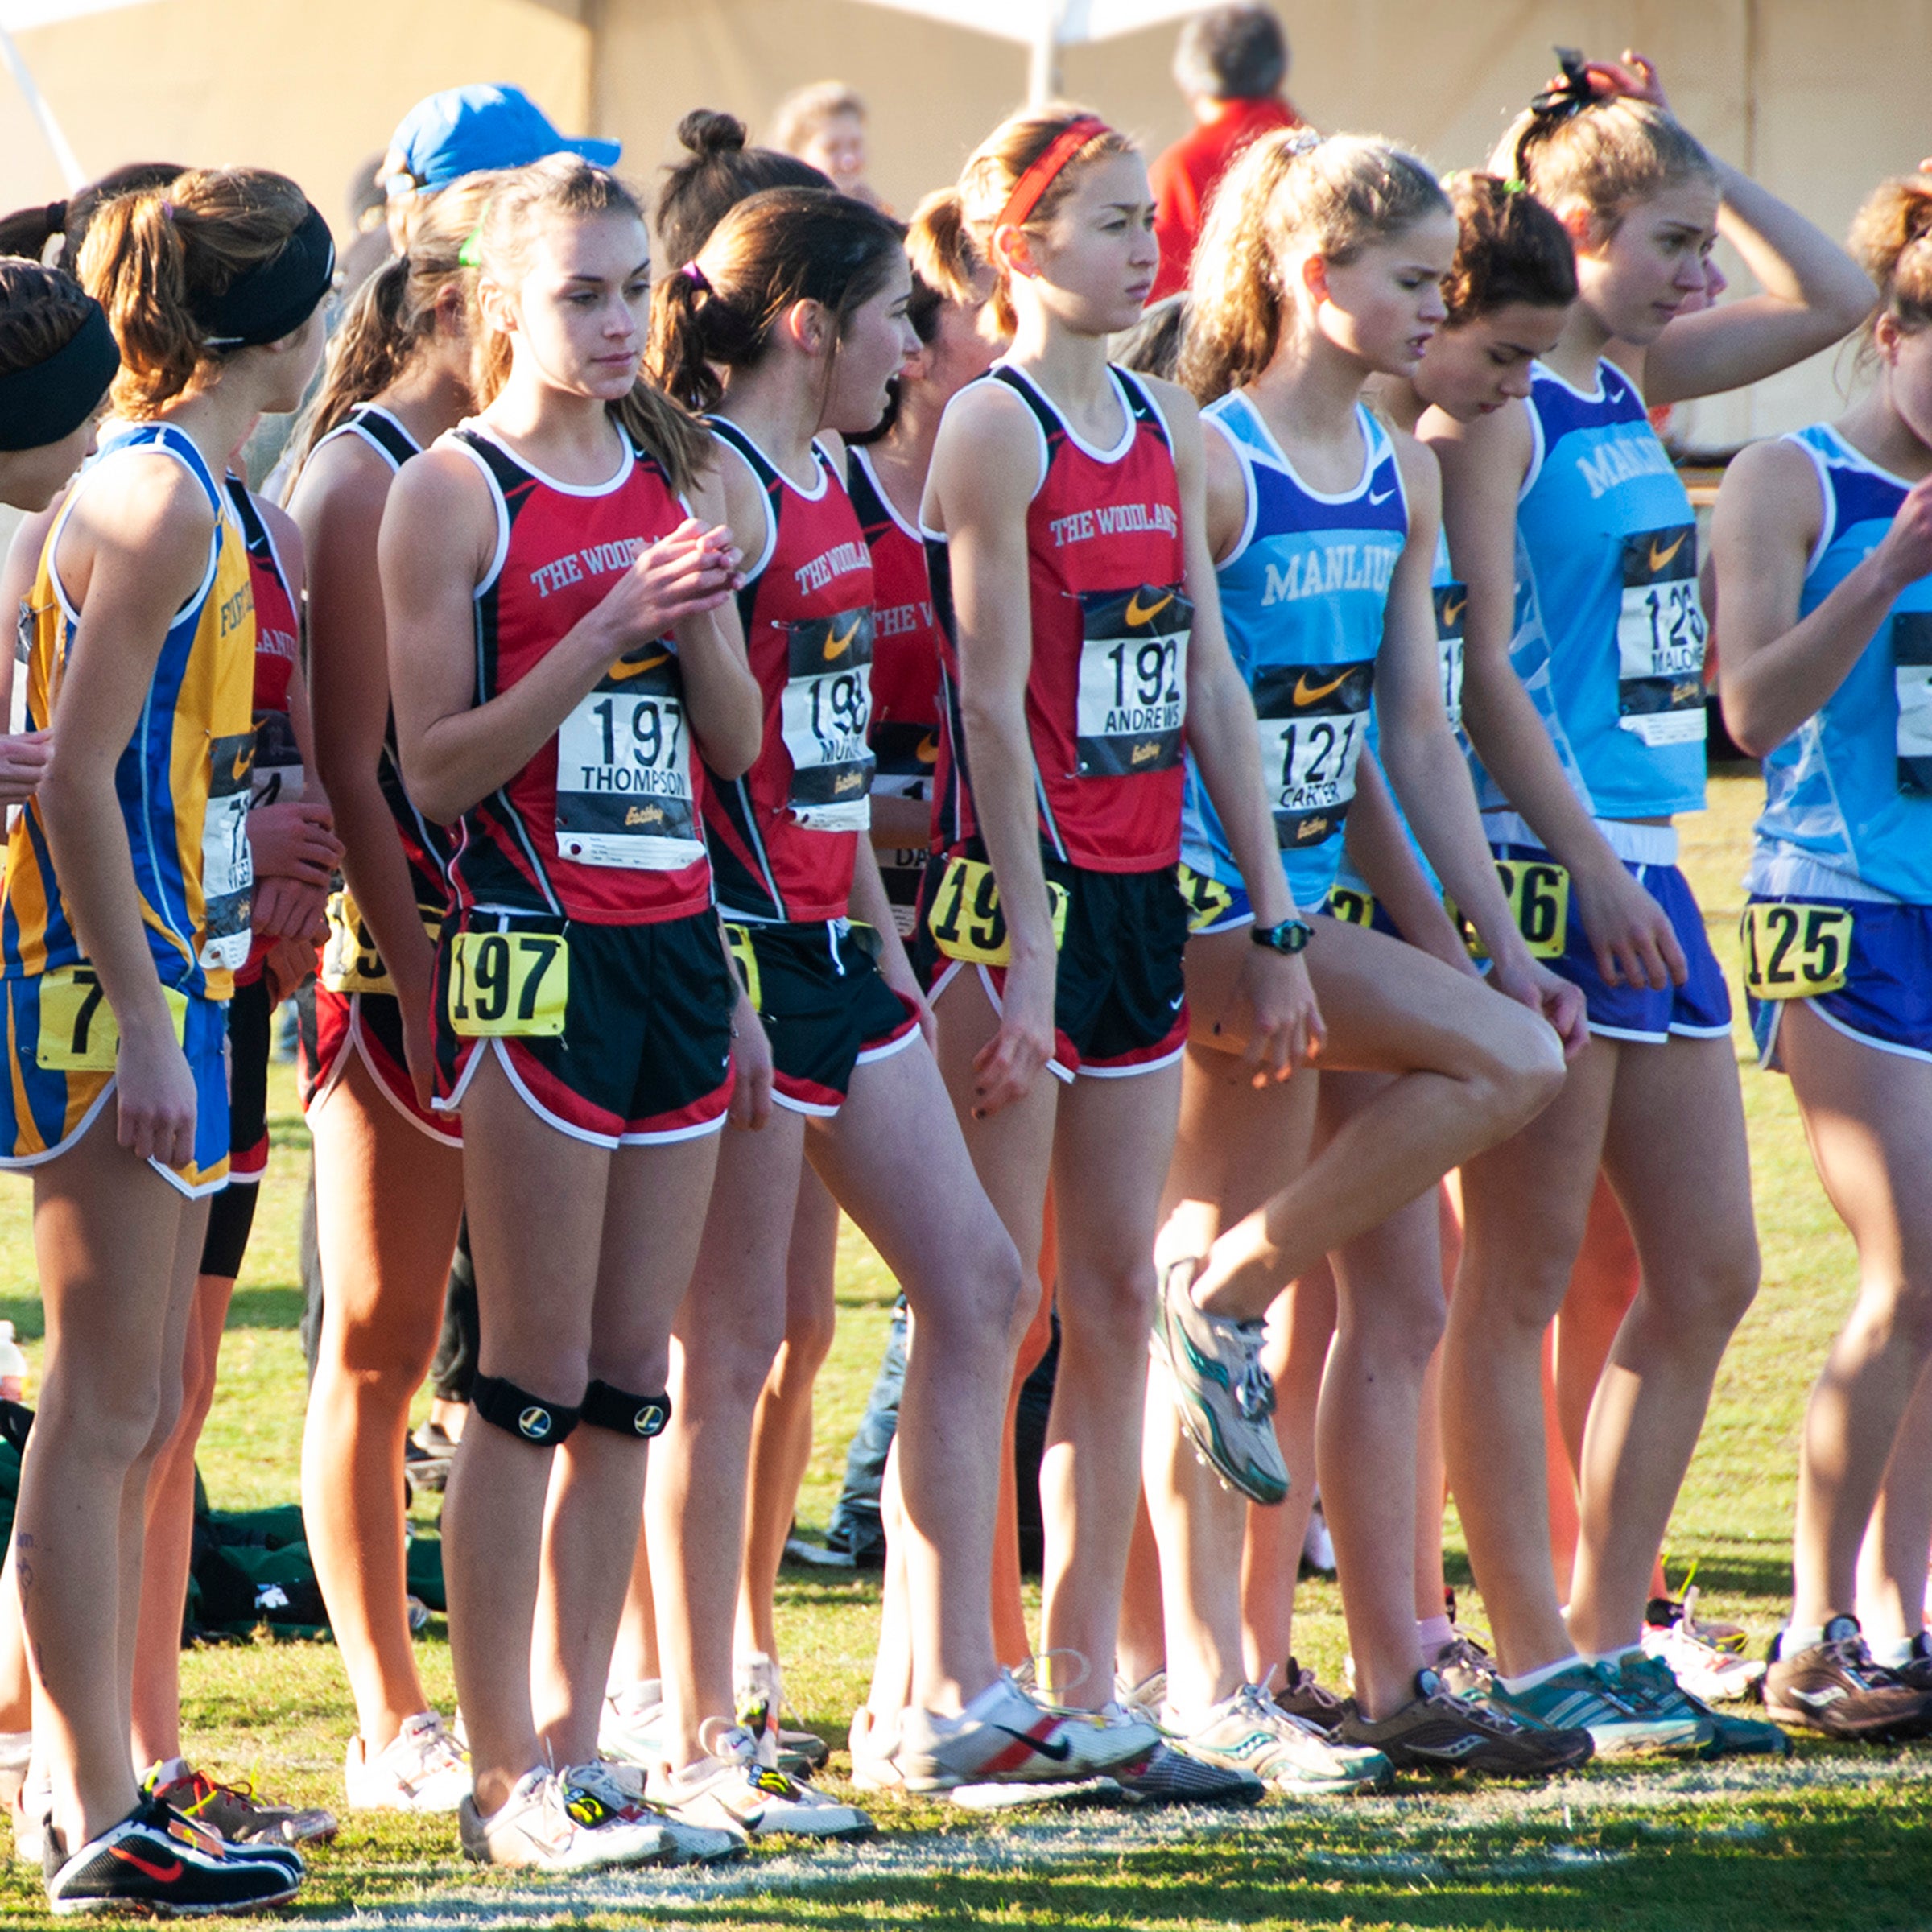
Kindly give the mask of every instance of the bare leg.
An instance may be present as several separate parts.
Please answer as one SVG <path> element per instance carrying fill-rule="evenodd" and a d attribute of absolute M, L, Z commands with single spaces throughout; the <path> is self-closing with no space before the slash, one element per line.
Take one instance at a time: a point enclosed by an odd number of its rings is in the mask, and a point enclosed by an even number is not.
<path fill-rule="evenodd" d="M 1143 1493 L 1136 1510 L 1123 1594 L 1117 1646 L 1118 1675 L 1128 1684 L 1138 1684 L 1166 1668 L 1165 1626 L 1161 1602 L 1162 1579 L 1159 1554 Z"/>
<path fill-rule="evenodd" d="M 1932 1367 L 1928 1367 L 1899 1426 L 1883 1487 L 1859 1555 L 1858 1614 L 1864 1629 L 1874 1640 L 1910 1639 L 1925 1627 L 1928 1549 L 1932 1547 Z"/>

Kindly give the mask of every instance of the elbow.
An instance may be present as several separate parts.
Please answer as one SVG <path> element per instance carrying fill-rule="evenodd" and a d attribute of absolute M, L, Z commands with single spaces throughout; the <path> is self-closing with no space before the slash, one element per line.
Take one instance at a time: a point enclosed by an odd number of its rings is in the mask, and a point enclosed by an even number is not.
<path fill-rule="evenodd" d="M 1720 709 L 1726 731 L 1737 749 L 1750 758 L 1761 760 L 1773 751 L 1785 735 L 1770 728 L 1770 721 L 1758 716 L 1747 702 L 1727 692 L 1720 695 Z"/>
<path fill-rule="evenodd" d="M 763 745 L 762 712 L 754 709 L 741 719 L 733 720 L 724 732 L 706 732 L 700 739 L 700 748 L 705 766 L 719 778 L 730 782 L 745 774 L 754 763 Z"/>

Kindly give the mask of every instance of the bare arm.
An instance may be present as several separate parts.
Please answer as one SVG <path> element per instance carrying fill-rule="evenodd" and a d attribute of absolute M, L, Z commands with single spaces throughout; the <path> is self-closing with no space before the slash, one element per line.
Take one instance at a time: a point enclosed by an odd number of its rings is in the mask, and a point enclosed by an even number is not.
<path fill-rule="evenodd" d="M 1807 560 L 1822 526 L 1823 510 L 1816 471 L 1800 449 L 1780 441 L 1757 444 L 1739 456 L 1727 471 L 1712 523 L 1712 551 L 1726 615 L 1726 646 L 1720 669 L 1720 687 L 1727 724 L 1741 749 L 1762 757 L 1814 715 L 1833 695 L 1876 634 L 1897 597 L 1913 581 L 1932 572 L 1932 480 L 1921 481 L 1908 494 L 1885 537 L 1806 617 L 1798 615 Z"/>
<path fill-rule="evenodd" d="M 694 736 L 710 769 L 728 780 L 741 775 L 756 761 L 762 743 L 764 716 L 763 696 L 749 663 L 734 597 L 739 566 L 752 540 L 762 541 L 766 508 L 762 493 L 741 461 L 712 466 L 689 493 L 693 518 L 704 530 L 727 531 L 726 562 L 731 576 L 726 594 L 711 608 L 681 617 L 674 628 L 686 701 Z M 757 495 L 756 522 L 748 527 L 745 493 Z"/>
<path fill-rule="evenodd" d="M 44 770 L 48 757 L 49 734 L 44 731 L 10 733 L 16 658 L 10 637 L 0 653 L 0 807 L 23 803 L 31 796 Z M 65 492 L 43 511 L 24 518 L 16 529 L 3 567 L 0 567 L 0 612 L 16 613 L 31 597 L 41 551 L 64 497 Z"/>

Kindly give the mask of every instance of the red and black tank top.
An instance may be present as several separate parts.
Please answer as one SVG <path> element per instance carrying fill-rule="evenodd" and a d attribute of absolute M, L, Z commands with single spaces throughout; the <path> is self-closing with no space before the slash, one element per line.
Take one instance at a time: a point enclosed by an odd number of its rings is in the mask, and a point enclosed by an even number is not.
<path fill-rule="evenodd" d="M 440 918 L 449 904 L 448 864 L 454 842 L 449 831 L 427 819 L 409 798 L 402 778 L 392 712 L 388 718 L 378 766 L 378 783 L 394 821 L 411 874 L 418 906 L 426 914 Z M 358 405 L 316 448 L 338 436 L 354 436 L 380 456 L 394 473 L 422 448 L 398 418 L 374 404 Z"/>
<path fill-rule="evenodd" d="M 874 642 L 870 742 L 877 762 L 873 789 L 877 794 L 926 799 L 931 796 L 938 755 L 941 664 L 943 637 L 935 609 L 922 538 L 893 506 L 865 449 L 853 448 L 849 492 L 871 558 L 873 576 Z"/>
<path fill-rule="evenodd" d="M 1052 855 L 1085 869 L 1115 873 L 1155 870 L 1175 864 L 1179 852 L 1187 655 L 1193 610 L 1187 595 L 1178 485 L 1169 432 L 1152 396 L 1126 371 L 1110 369 L 1126 423 L 1113 449 L 1100 451 L 1079 437 L 1040 390 L 1018 369 L 1002 363 L 981 379 L 1005 383 L 1026 404 L 1038 430 L 1041 477 L 1027 513 L 1032 651 L 1026 702 L 1042 838 Z M 934 600 L 946 633 L 940 791 L 935 810 L 938 841 L 951 850 L 978 836 L 960 704 L 956 634 L 945 539 L 931 532 L 926 539 Z"/>
<path fill-rule="evenodd" d="M 572 709 L 549 743 L 510 781 L 466 811 L 459 822 L 449 877 L 459 908 L 548 914 L 594 924 L 648 924 L 693 915 L 711 904 L 711 872 L 703 840 L 701 761 L 694 753 L 675 642 L 661 637 L 628 650 Z M 444 439 L 477 464 L 492 491 L 499 529 L 495 562 L 476 592 L 477 703 L 498 696 L 526 675 L 605 597 L 645 548 L 675 530 L 689 514 L 660 464 L 624 438 L 622 463 L 607 483 L 589 487 L 563 484 L 535 470 L 479 423 L 469 422 Z"/>
<path fill-rule="evenodd" d="M 820 921 L 848 915 L 857 837 L 868 829 L 874 759 L 869 744 L 874 634 L 872 559 L 851 500 L 828 458 L 814 445 L 817 489 L 808 493 L 791 481 L 737 424 L 716 418 L 712 431 L 750 468 L 766 497 L 767 542 L 748 574 L 738 599 L 751 667 L 765 700 L 761 752 L 750 770 L 735 782 L 712 778 L 705 799 L 705 824 L 720 906 L 731 916 L 762 921 Z"/>

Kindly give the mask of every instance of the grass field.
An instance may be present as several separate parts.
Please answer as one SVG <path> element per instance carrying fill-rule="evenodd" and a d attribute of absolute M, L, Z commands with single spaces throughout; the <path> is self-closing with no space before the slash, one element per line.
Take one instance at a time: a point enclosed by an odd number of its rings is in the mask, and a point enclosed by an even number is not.
<path fill-rule="evenodd" d="M 803 1926 L 861 1932 L 944 1926 L 1585 1928 L 1891 1929 L 1932 1924 L 1932 1749 L 1857 1752 L 1804 1742 L 1788 1765 L 1597 1769 L 1530 1790 L 1412 1781 L 1395 1797 L 1319 1806 L 1275 1802 L 1234 1820 L 1096 1811 L 989 1824 L 930 1807 L 881 1806 L 884 1834 L 874 1846 L 810 1855 L 766 1852 L 710 1879 L 653 1874 L 564 1883 L 480 1876 L 455 1858 L 453 1823 L 348 1819 L 334 1847 L 316 1856 L 296 1917 L 365 1926 L 665 1923 L 724 1929 Z M 1785 1084 L 1747 1067 L 1744 1077 L 1765 1261 L 1764 1291 L 1732 1348 L 1670 1538 L 1673 1576 L 1694 1560 L 1707 1604 L 1765 1638 L 1784 1611 L 1796 1431 L 1808 1383 L 1846 1307 L 1855 1276 L 1851 1248 L 1814 1179 Z M 295 1496 L 303 1389 L 295 1245 L 307 1144 L 286 1070 L 279 1069 L 272 1107 L 276 1150 L 229 1331 L 201 1465 L 217 1504 L 243 1507 Z M 266 1641 L 195 1651 L 183 1661 L 188 1747 L 207 1769 L 314 1802 L 340 1802 L 340 1758 L 353 1722 L 332 1648 Z M 788 1691 L 804 1720 L 840 1744 L 869 1674 L 877 1598 L 873 1583 L 788 1572 L 779 1604 Z M 876 1258 L 848 1235 L 840 1281 L 840 1334 L 819 1388 L 818 1446 L 799 1510 L 804 1525 L 823 1527 L 883 1339 L 893 1286 Z M 1690 825 L 1685 860 L 1723 957 L 1734 967 L 1738 881 L 1757 782 L 1732 776 L 1716 782 L 1712 812 Z M 0 1187 L 0 1308 L 27 1338 L 41 1333 L 23 1183 Z M 1305 1585 L 1297 1647 L 1326 1678 L 1339 1680 L 1344 1640 L 1334 1589 Z M 0 1865 L 0 1926 L 47 1924 L 35 1875 Z M 446 1711 L 452 1699 L 444 1629 L 438 1620 L 419 1646 L 427 1682 Z M 1452 1518 L 1451 1575 L 1468 1580 Z"/>

